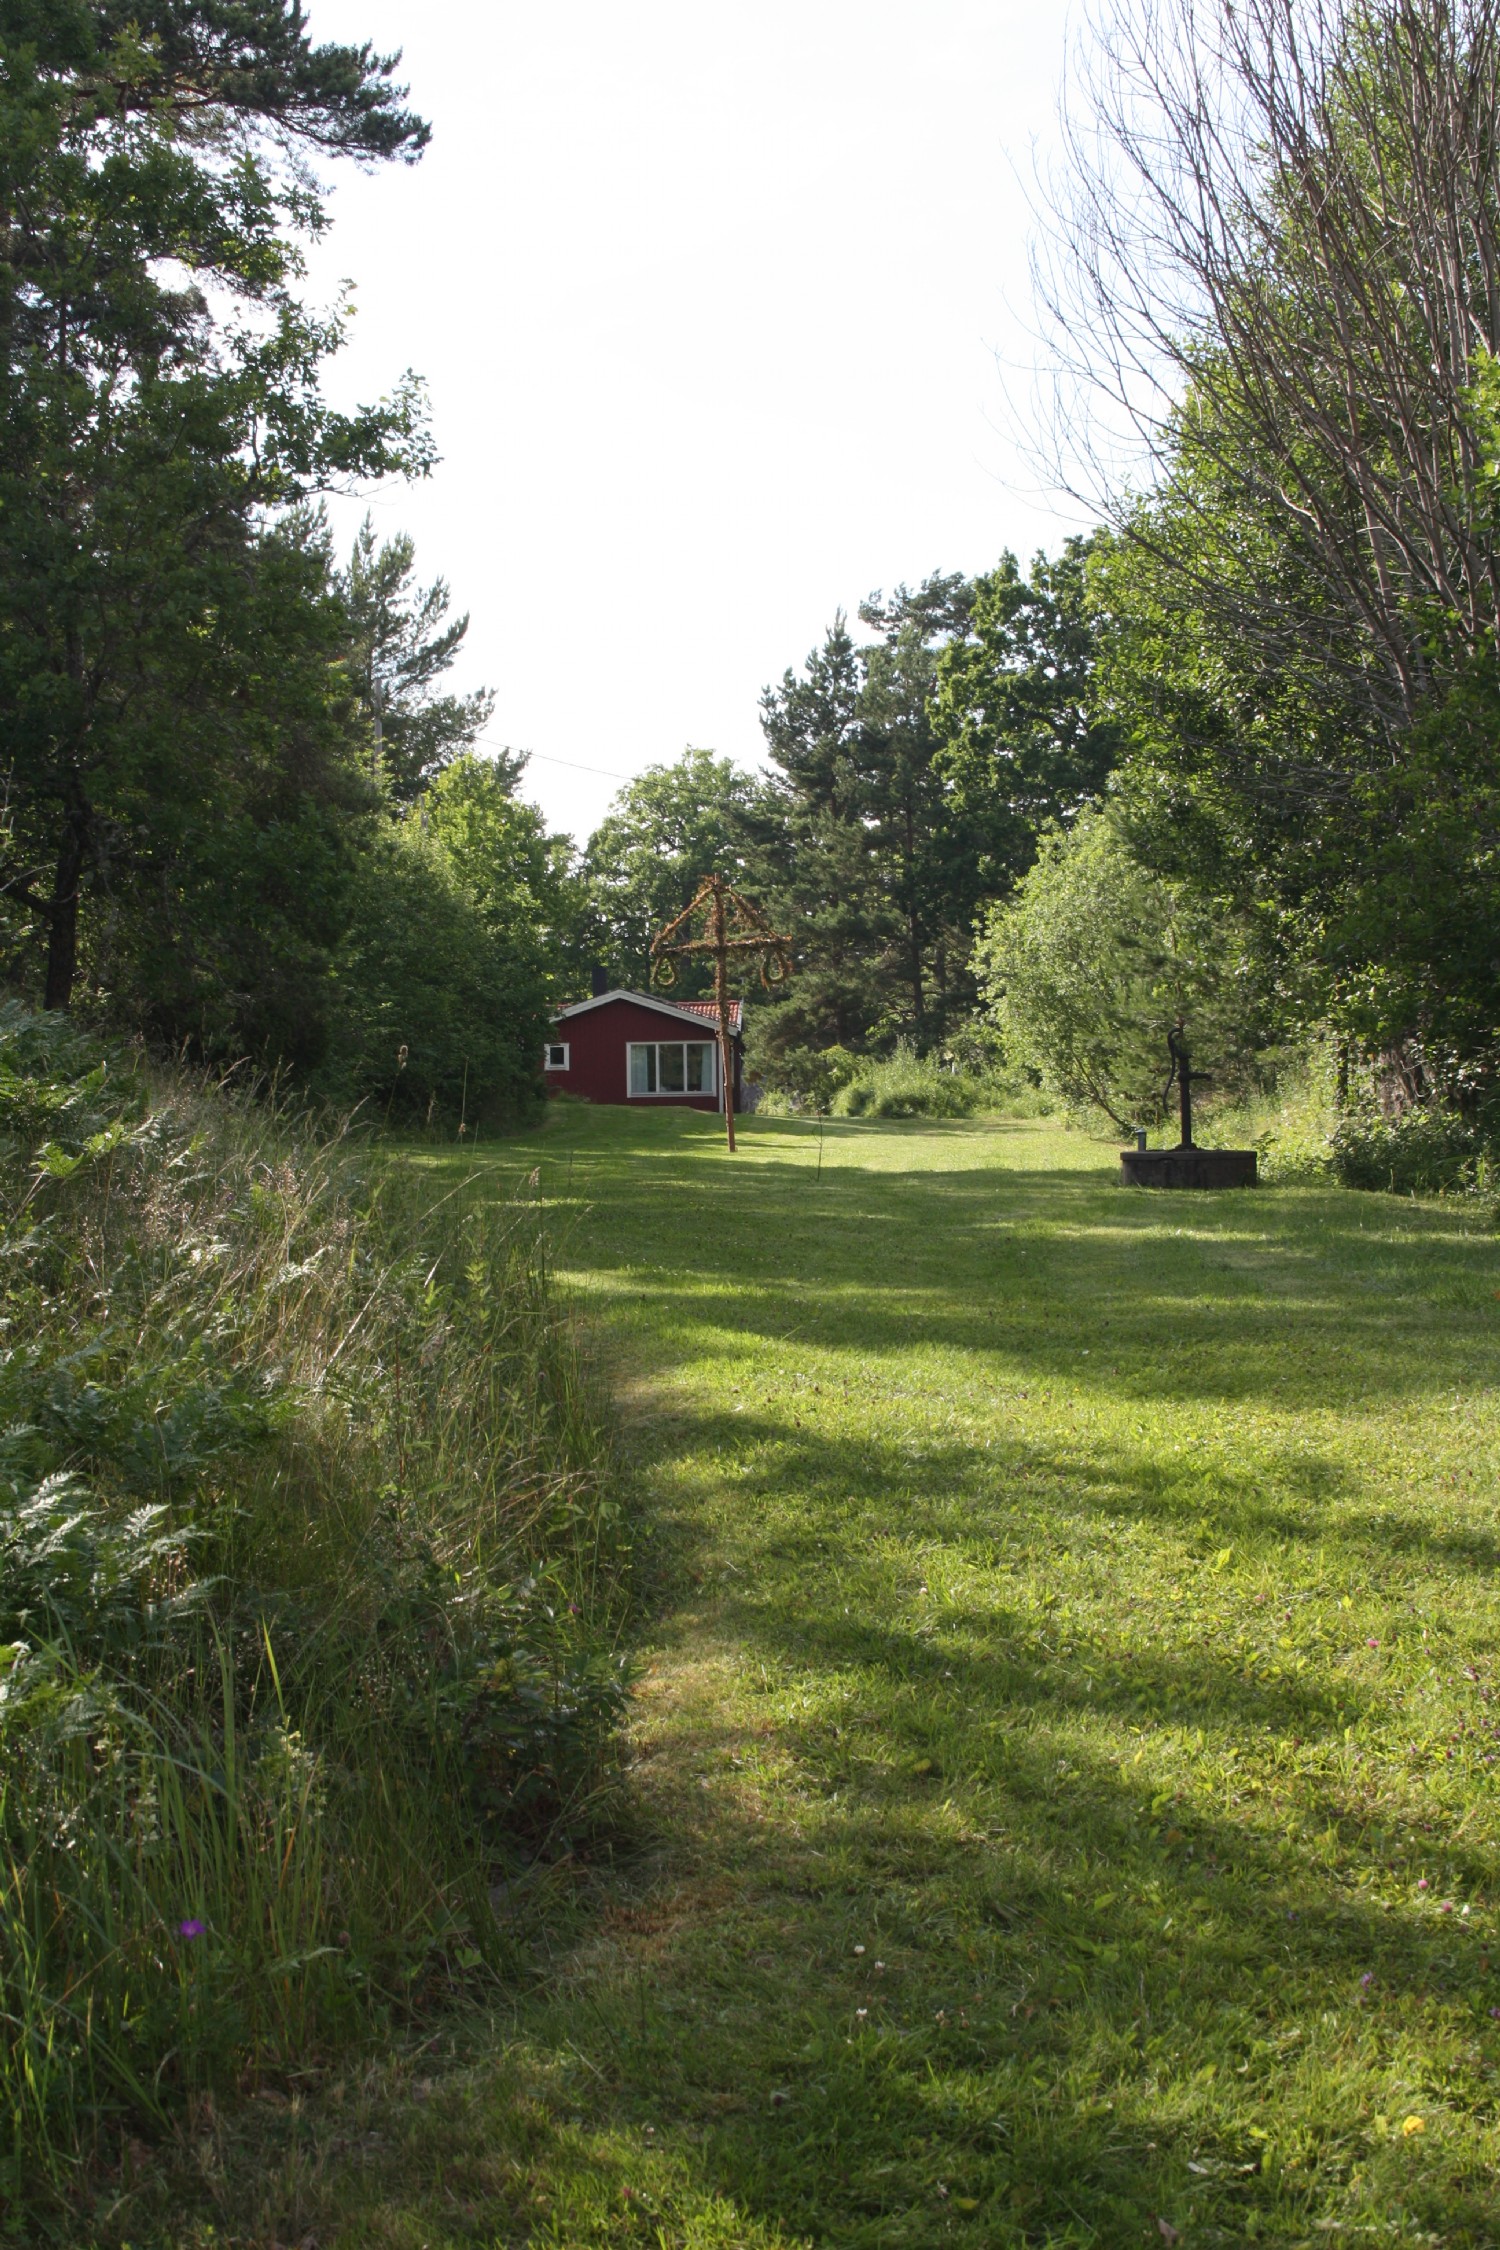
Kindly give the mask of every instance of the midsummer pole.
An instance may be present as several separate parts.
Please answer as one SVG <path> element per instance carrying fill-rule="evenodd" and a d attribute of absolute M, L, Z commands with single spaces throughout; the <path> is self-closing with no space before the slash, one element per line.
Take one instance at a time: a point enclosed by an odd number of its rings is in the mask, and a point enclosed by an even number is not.
<path fill-rule="evenodd" d="M 657 933 L 651 942 L 652 982 L 667 990 L 677 982 L 679 961 L 697 954 L 713 956 L 722 1097 L 729 1153 L 736 1150 L 733 1099 L 733 1058 L 729 980 L 730 955 L 755 954 L 762 984 L 768 991 L 785 981 L 791 972 L 790 939 L 774 930 L 760 909 L 733 889 L 717 871 L 701 880 L 689 905 Z"/>

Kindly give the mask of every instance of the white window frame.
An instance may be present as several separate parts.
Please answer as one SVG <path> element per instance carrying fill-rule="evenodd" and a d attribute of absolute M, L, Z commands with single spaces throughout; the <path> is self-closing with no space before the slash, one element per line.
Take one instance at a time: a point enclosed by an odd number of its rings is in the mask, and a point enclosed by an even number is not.
<path fill-rule="evenodd" d="M 719 1100 L 718 1042 L 708 1039 L 684 1040 L 628 1041 L 626 1053 L 626 1097 L 628 1101 L 652 1101 Z M 683 1061 L 684 1087 L 675 1089 L 661 1088 L 659 1054 L 662 1047 L 679 1047 L 684 1050 Z M 632 1086 L 632 1058 L 634 1053 L 649 1048 L 658 1056 L 652 1071 L 658 1082 L 652 1091 L 635 1091 Z M 700 1089 L 687 1089 L 686 1048 L 703 1046 L 707 1051 L 707 1083 Z"/>
<path fill-rule="evenodd" d="M 567 1072 L 570 1068 L 570 1042 L 549 1042 L 545 1046 L 544 1070 L 549 1071 Z M 561 1061 L 553 1061 L 553 1056 L 561 1054 Z"/>

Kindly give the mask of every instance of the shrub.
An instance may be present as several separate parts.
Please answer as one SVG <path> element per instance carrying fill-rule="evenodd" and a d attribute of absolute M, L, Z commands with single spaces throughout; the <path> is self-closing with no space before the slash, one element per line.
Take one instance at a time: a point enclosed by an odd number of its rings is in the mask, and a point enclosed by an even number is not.
<path fill-rule="evenodd" d="M 1331 1141 L 1337 1120 L 1337 1072 L 1332 1042 L 1322 1042 L 1282 1057 L 1274 1087 L 1228 1107 L 1216 1103 L 1209 1109 L 1209 1137 L 1220 1145 L 1256 1148 L 1261 1180 L 1270 1185 L 1327 1183 L 1332 1175 Z"/>
<path fill-rule="evenodd" d="M 755 1089 L 754 1113 L 765 1118 L 790 1119 L 818 1112 L 802 1097 L 774 1086 L 768 1089 Z"/>
<path fill-rule="evenodd" d="M 488 1975 L 504 1951 L 488 1902 L 493 1870 L 585 1834 L 606 1803 L 625 1682 L 614 1655 L 622 1555 L 603 1434 L 548 1284 L 546 1250 L 529 1205 L 434 1204 L 416 1175 L 226 1093 L 128 1068 L 58 1023 L 0 1009 L 0 1276 L 8 1342 L 0 1366 L 0 2079 L 13 2132 L 0 2157 L 0 2207 L 37 2210 L 125 2132 L 149 2131 L 194 2092 L 310 2067 L 458 1980 Z"/>
<path fill-rule="evenodd" d="M 1401 1194 L 1474 1193 L 1492 1186 L 1493 1158 L 1485 1128 L 1435 1104 L 1423 1104 L 1388 1117 L 1372 1107 L 1341 1119 L 1330 1138 L 1330 1160 L 1336 1177 L 1346 1186 Z"/>
<path fill-rule="evenodd" d="M 860 1059 L 844 1046 L 837 1044 L 820 1050 L 792 1047 L 768 1059 L 751 1057 L 750 1066 L 766 1086 L 758 1106 L 765 1115 L 793 1115 L 827 1110 L 838 1092 L 858 1075 L 862 1067 Z M 752 1031 L 758 1027 L 752 1016 Z"/>
<path fill-rule="evenodd" d="M 919 1057 L 909 1043 L 901 1042 L 889 1060 L 862 1062 L 857 1075 L 837 1090 L 832 1103 L 832 1114 L 849 1117 L 900 1118 L 917 1117 L 957 1118 L 970 1115 L 985 1104 L 988 1090 L 984 1080 L 944 1067 L 933 1057 Z"/>

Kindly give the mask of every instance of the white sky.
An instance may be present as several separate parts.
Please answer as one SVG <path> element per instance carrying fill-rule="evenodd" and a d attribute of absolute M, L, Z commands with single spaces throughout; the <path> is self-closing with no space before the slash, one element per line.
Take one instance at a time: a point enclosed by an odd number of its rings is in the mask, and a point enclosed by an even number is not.
<path fill-rule="evenodd" d="M 1024 413 L 1029 362 L 1026 199 L 1034 142 L 1050 143 L 1065 41 L 1062 0 L 435 0 L 312 0 L 312 34 L 403 48 L 413 104 L 435 125 L 422 164 L 364 176 L 335 168 L 334 230 L 315 257 L 312 293 L 326 300 L 345 276 L 357 285 L 355 337 L 328 380 L 337 400 L 378 396 L 410 365 L 427 378 L 442 462 L 428 482 L 374 494 L 377 527 L 414 532 L 422 576 L 444 575 L 473 619 L 460 681 L 498 690 L 493 737 L 536 753 L 525 785 L 555 825 L 586 837 L 624 777 L 693 743 L 759 763 L 758 695 L 871 590 L 1058 544 L 1077 518 L 1049 508 L 1016 444 L 1009 394 Z M 341 536 L 360 513 L 340 506 Z"/>

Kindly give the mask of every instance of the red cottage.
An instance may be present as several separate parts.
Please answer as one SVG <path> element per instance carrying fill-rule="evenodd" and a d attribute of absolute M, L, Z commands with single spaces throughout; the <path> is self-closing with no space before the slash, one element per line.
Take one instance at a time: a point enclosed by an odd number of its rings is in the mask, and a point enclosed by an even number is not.
<path fill-rule="evenodd" d="M 544 1052 L 544 1071 L 548 1093 L 567 1091 L 597 1103 L 667 1104 L 715 1111 L 721 1106 L 717 1006 L 713 1001 L 667 999 L 630 990 L 614 989 L 558 1010 L 553 1017 L 553 1035 Z M 741 1108 L 742 1005 L 731 1002 L 732 1092 L 735 1111 Z"/>

